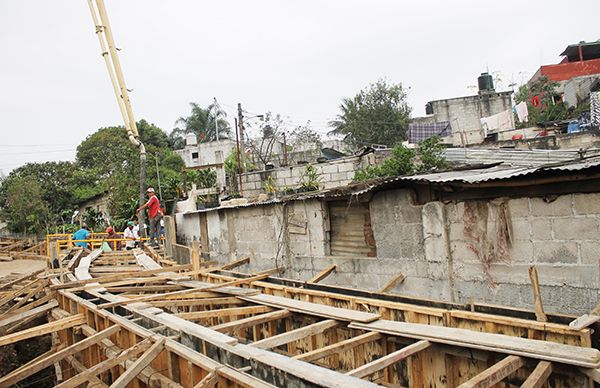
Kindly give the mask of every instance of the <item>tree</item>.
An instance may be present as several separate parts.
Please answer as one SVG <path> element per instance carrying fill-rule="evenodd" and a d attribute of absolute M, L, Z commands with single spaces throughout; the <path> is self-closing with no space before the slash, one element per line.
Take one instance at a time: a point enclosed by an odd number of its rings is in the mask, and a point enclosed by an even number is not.
<path fill-rule="evenodd" d="M 273 149 L 285 128 L 285 124 L 279 114 L 274 115 L 270 112 L 267 112 L 259 125 L 259 136 L 253 138 L 249 140 L 248 144 L 254 156 L 262 163 L 265 168 L 270 163 L 273 156 Z"/>
<path fill-rule="evenodd" d="M 341 113 L 329 124 L 332 129 L 330 133 L 346 135 L 346 140 L 355 145 L 381 144 L 391 146 L 406 139 L 411 110 L 406 101 L 407 96 L 402 84 L 390 84 L 381 79 L 362 90 L 353 98 L 344 98 L 340 107 Z"/>
<path fill-rule="evenodd" d="M 562 120 L 568 118 L 569 115 L 566 107 L 563 102 L 558 99 L 559 95 L 555 90 L 559 86 L 559 82 L 551 81 L 547 76 L 543 76 L 528 84 L 521 85 L 515 95 L 515 100 L 517 103 L 526 102 L 528 109 L 528 123 L 520 126 L 531 125 L 547 121 Z M 534 106 L 532 99 L 537 96 L 539 103 Z"/>
<path fill-rule="evenodd" d="M 175 124 L 182 127 L 176 127 L 169 135 L 169 140 L 170 146 L 174 149 L 179 149 L 185 147 L 185 140 L 184 136 L 189 133 L 195 134 L 199 142 L 217 141 L 217 126 L 220 140 L 231 137 L 231 128 L 226 118 L 226 114 L 218 105 L 212 104 L 206 108 L 202 108 L 198 103 L 190 102 L 191 111 L 190 115 L 178 118 Z"/>
<path fill-rule="evenodd" d="M 40 184 L 31 176 L 16 177 L 7 188 L 6 193 L 6 201 L 3 206 L 2 217 L 7 223 L 9 229 L 15 232 L 30 233 L 41 233 L 48 219 L 49 212 L 47 203 L 42 199 L 42 189 Z"/>

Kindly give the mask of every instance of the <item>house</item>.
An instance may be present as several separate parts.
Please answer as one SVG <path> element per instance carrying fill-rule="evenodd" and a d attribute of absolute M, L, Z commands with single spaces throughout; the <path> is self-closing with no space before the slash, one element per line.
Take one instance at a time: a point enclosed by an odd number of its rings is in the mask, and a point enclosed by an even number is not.
<path fill-rule="evenodd" d="M 195 134 L 186 134 L 186 144 L 184 148 L 180 150 L 173 151 L 181 156 L 187 169 L 211 169 L 217 172 L 217 185 L 221 188 L 226 187 L 226 177 L 224 164 L 225 160 L 230 154 L 236 150 L 236 141 L 229 139 L 221 139 L 217 141 L 204 142 L 198 143 Z"/>
<path fill-rule="evenodd" d="M 459 146 L 482 143 L 489 134 L 497 133 L 499 129 L 514 129 L 514 120 L 512 112 L 512 91 L 495 92 L 491 75 L 484 73 L 478 77 L 479 91 L 477 95 L 458 97 L 431 101 L 426 104 L 426 116 L 414 118 L 409 126 L 409 143 L 414 144 L 433 136 L 441 136 L 446 143 Z M 501 114 L 499 125 L 488 128 L 482 119 L 496 116 Z"/>
<path fill-rule="evenodd" d="M 108 203 L 109 199 L 108 192 L 103 192 L 82 201 L 77 204 L 78 209 L 78 213 L 75 219 L 80 222 L 82 222 L 85 215 L 90 211 L 96 213 L 98 217 L 110 222 L 111 217 L 108 208 Z"/>
<path fill-rule="evenodd" d="M 560 82 L 561 83 L 576 77 L 596 74 L 600 74 L 600 41 L 592 42 L 582 42 L 570 45 L 559 55 L 564 57 L 558 64 L 546 65 L 541 66 L 532 77 L 529 83 L 536 80 L 541 77 L 545 76 L 552 81 Z"/>
<path fill-rule="evenodd" d="M 371 182 L 363 182 L 316 192 L 277 198 L 273 200 L 176 214 L 177 234 L 180 242 L 200 241 L 205 255 L 221 261 L 250 256 L 250 273 L 281 267 L 286 278 L 306 281 L 331 265 L 336 265 L 336 271 L 322 282 L 352 288 L 380 289 L 392 276 L 402 273 L 406 280 L 392 292 L 461 303 L 475 301 L 531 308 L 533 301 L 528 270 L 533 264 L 537 269 L 546 311 L 581 314 L 593 309 L 600 291 L 600 263 L 597 253 L 600 249 L 600 156 L 586 159 L 524 166 L 485 163 L 476 168 L 398 177 Z"/>

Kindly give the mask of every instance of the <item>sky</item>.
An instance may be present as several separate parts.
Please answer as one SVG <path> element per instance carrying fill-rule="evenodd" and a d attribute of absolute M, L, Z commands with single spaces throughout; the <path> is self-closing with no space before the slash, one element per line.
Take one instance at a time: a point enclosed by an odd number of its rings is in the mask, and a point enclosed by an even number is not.
<path fill-rule="evenodd" d="M 495 89 L 509 90 L 508 85 L 525 83 L 541 65 L 560 62 L 560 53 L 569 44 L 600 39 L 597 17 L 600 12 L 600 0 L 545 1 L 409 0 L 224 0 L 216 1 L 170 0 L 105 0 L 120 58 L 136 119 L 145 119 L 170 132 L 178 117 L 188 115 L 190 101 L 206 107 L 215 97 L 232 122 L 238 101 L 249 116 L 271 112 L 281 114 L 290 127 L 310 121 L 313 128 L 326 133 L 328 121 L 338 115 L 340 102 L 381 78 L 405 86 L 414 117 L 423 116 L 426 101 L 474 94 L 478 75 L 485 71 L 495 72 L 502 82 Z M 0 174 L 29 162 L 74 160 L 77 145 L 101 126 L 123 125 L 102 57 L 86 0 L 0 0 Z"/>

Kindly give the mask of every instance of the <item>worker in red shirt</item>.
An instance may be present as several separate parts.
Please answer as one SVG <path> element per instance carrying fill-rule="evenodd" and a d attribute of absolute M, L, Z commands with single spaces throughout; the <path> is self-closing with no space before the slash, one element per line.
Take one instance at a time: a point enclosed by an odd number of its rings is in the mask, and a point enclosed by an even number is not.
<path fill-rule="evenodd" d="M 160 237 L 158 229 L 162 215 L 160 211 L 160 203 L 158 199 L 155 195 L 154 189 L 150 186 L 147 190 L 147 194 L 149 198 L 147 202 L 142 206 L 136 210 L 136 214 L 143 210 L 147 208 L 150 227 L 150 245 L 158 246 L 158 241 L 155 241 L 155 237 L 156 235 L 158 240 Z"/>

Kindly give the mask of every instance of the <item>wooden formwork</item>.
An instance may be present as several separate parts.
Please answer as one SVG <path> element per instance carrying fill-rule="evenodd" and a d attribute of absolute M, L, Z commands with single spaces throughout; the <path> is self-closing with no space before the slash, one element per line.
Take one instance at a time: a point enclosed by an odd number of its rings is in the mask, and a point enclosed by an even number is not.
<path fill-rule="evenodd" d="M 88 376 L 89 386 L 152 386 L 183 387 L 206 386 L 235 387 L 239 386 L 354 387 L 379 385 L 398 387 L 483 387 L 502 386 L 575 387 L 590 386 L 600 379 L 600 352 L 592 347 L 592 332 L 590 328 L 576 329 L 562 323 L 570 317 L 550 316 L 551 324 L 529 319 L 531 313 L 512 310 L 511 315 L 497 314 L 502 308 L 477 306 L 486 312 L 469 311 L 460 305 L 424 301 L 409 304 L 406 298 L 332 287 L 324 287 L 269 277 L 269 272 L 250 275 L 229 272 L 237 263 L 217 267 L 211 262 L 161 268 L 155 253 L 137 251 L 104 253 L 96 251 L 84 257 L 73 257 L 63 266 L 73 270 L 61 280 L 52 277 L 48 291 L 56 295 L 51 311 L 52 322 L 38 333 L 53 332 L 57 351 L 16 371 L 17 377 L 37 362 L 58 364 L 64 386 L 74 386 Z M 0 385 L 16 377 L 0 378 Z"/>

